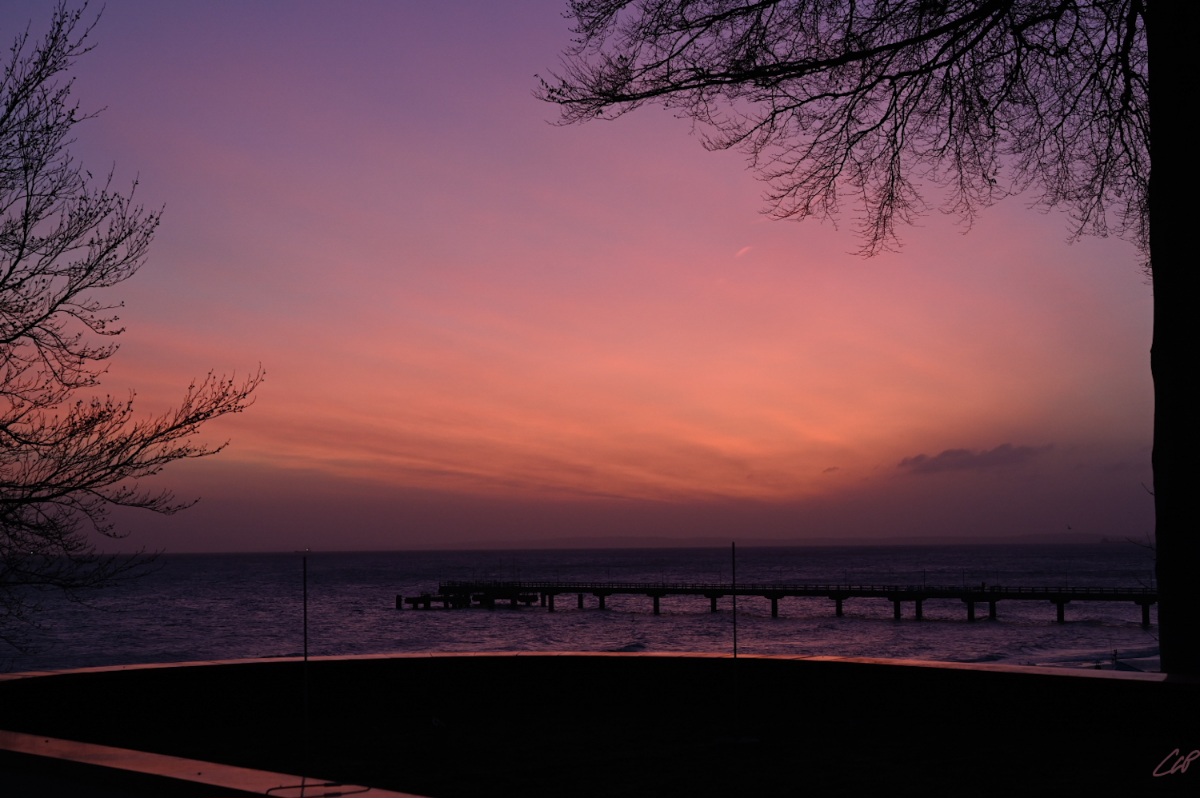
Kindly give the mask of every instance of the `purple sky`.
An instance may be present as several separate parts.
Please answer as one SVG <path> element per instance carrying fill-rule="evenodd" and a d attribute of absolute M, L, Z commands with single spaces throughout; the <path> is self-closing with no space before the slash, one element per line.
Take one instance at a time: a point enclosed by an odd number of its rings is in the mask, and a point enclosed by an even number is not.
<path fill-rule="evenodd" d="M 161 481 L 203 501 L 175 518 L 132 515 L 127 543 L 168 551 L 392 548 L 561 542 L 582 536 L 721 540 L 1085 534 L 1143 539 L 1152 531 L 1151 473 L 1150 293 L 1131 245 L 1110 238 L 1067 243 L 1067 219 L 1030 211 L 1019 197 L 988 210 L 970 233 L 936 213 L 905 233 L 903 252 L 861 260 L 850 224 L 769 222 L 762 214 L 761 189 L 737 153 L 707 153 L 683 121 L 657 109 L 581 127 L 554 127 L 555 109 L 533 98 L 536 73 L 553 69 L 570 36 L 560 2 L 155 2 L 107 0 L 91 52 L 78 66 L 75 96 L 102 116 L 80 127 L 74 152 L 95 173 L 114 165 L 119 186 L 139 178 L 138 197 L 166 214 L 145 270 L 120 289 L 127 332 L 103 388 L 123 396 L 132 387 L 146 413 L 168 407 L 196 375 L 267 368 L 268 378 L 250 412 L 212 425 L 205 437 L 232 442 L 219 457 L 170 468 Z M 35 32 L 47 23 L 51 2 L 6 2 L 0 12 L 0 32 L 10 38 L 32 18 Z"/>

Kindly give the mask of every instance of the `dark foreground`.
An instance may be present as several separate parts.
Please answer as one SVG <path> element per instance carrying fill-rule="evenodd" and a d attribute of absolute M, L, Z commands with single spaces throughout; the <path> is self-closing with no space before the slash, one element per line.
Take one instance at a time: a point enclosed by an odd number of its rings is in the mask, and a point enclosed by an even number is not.
<path fill-rule="evenodd" d="M 305 724 L 305 667 L 298 661 L 278 661 L 70 673 L 0 681 L 0 728 L 437 796 L 558 796 L 913 795 L 938 796 L 1200 795 L 1200 762 L 1186 770 L 1188 754 L 1200 748 L 1200 684 L 1154 676 L 800 659 L 542 654 L 313 660 L 307 668 L 308 720 Z M 70 795 L 134 794 L 137 786 L 91 769 L 43 765 L 23 755 L 0 754 L 0 785 L 69 779 Z M 192 786 L 156 783 L 145 794 L 189 796 L 217 793 Z"/>

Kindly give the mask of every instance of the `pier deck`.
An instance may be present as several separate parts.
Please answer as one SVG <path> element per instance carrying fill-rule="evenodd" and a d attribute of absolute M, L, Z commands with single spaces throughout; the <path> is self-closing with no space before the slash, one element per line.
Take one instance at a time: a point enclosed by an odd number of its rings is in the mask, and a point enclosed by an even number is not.
<path fill-rule="evenodd" d="M 719 599 L 736 596 L 760 597 L 770 601 L 772 617 L 779 617 L 779 600 L 790 597 L 815 597 L 833 600 L 837 617 L 843 616 L 844 601 L 853 598 L 885 599 L 892 602 L 896 619 L 900 619 L 902 603 L 913 603 L 915 618 L 922 619 L 924 601 L 941 599 L 959 600 L 965 604 L 968 622 L 976 620 L 976 605 L 988 604 L 988 618 L 997 618 L 997 603 L 1003 600 L 1042 601 L 1056 605 L 1058 623 L 1065 623 L 1065 604 L 1078 601 L 1131 602 L 1142 608 L 1142 625 L 1150 626 L 1150 607 L 1158 601 L 1157 590 L 1147 588 L 1037 586 L 891 585 L 690 583 L 456 580 L 440 582 L 438 593 L 405 598 L 397 595 L 396 608 L 430 609 L 436 604 L 449 609 L 460 609 L 475 606 L 493 607 L 502 601 L 514 606 L 539 604 L 554 612 L 556 596 L 576 595 L 578 608 L 583 609 L 585 595 L 596 598 L 600 609 L 606 609 L 606 598 L 615 595 L 637 595 L 652 599 L 653 613 L 660 614 L 660 598 L 668 596 L 695 596 L 709 598 L 711 612 L 717 612 Z"/>

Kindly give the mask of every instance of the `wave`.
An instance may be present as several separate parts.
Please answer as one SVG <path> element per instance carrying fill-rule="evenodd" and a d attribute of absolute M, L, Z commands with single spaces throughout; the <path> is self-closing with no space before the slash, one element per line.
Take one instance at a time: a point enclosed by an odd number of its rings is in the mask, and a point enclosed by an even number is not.
<path fill-rule="evenodd" d="M 644 643 L 640 642 L 633 642 L 617 648 L 609 649 L 609 651 L 616 653 L 629 653 L 642 652 L 648 650 L 648 646 Z"/>

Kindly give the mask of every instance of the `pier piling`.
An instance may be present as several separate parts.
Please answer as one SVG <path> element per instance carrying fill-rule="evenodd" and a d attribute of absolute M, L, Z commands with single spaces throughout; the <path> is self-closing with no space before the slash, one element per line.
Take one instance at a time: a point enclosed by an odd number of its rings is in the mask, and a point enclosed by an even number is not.
<path fill-rule="evenodd" d="M 1065 605 L 1068 601 L 1062 600 L 1055 601 L 1057 612 L 1057 623 L 1061 624 L 1065 623 Z"/>

